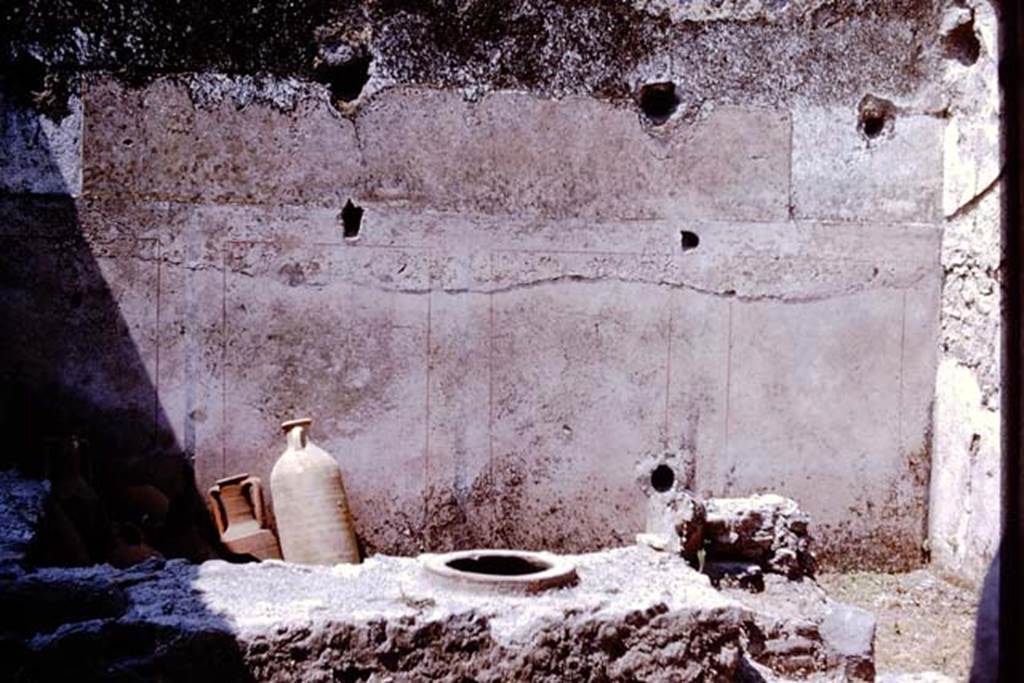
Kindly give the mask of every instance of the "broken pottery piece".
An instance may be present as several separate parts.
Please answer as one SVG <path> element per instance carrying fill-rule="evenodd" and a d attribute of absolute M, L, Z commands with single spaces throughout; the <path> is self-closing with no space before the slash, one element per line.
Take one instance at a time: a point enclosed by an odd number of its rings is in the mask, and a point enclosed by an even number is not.
<path fill-rule="evenodd" d="M 259 559 L 280 559 L 281 555 L 276 537 L 269 528 L 264 514 L 260 479 L 246 474 L 241 474 L 219 480 L 209 489 L 209 499 L 215 522 L 222 541 L 228 549 L 235 553 L 251 555 Z"/>
<path fill-rule="evenodd" d="M 287 435 L 287 448 L 278 460 L 271 473 L 271 492 L 282 554 L 285 561 L 309 564 L 360 563 L 359 552 L 340 469 L 333 457 L 308 439 L 307 430 L 313 420 L 304 418 L 283 422 L 282 427 Z"/>

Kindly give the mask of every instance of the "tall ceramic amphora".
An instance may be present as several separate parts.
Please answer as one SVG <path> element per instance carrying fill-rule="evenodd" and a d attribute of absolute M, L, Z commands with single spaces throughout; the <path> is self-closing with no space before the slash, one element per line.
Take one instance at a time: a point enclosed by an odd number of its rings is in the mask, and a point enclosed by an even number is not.
<path fill-rule="evenodd" d="M 359 554 L 340 469 L 333 457 L 308 439 L 307 431 L 312 419 L 295 419 L 283 423 L 282 428 L 286 431 L 287 447 L 271 472 L 270 485 L 280 544 L 284 560 L 297 563 L 325 565 L 360 562 Z"/>

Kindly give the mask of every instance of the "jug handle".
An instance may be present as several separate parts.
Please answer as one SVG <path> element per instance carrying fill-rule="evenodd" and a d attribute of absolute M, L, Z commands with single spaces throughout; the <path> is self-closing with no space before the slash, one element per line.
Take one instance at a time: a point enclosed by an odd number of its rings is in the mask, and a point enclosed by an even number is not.
<path fill-rule="evenodd" d="M 220 488 L 215 485 L 209 489 L 210 506 L 213 513 L 214 520 L 219 534 L 223 534 L 226 529 L 226 512 L 223 507 Z"/>
<path fill-rule="evenodd" d="M 244 480 L 241 485 L 243 494 L 249 501 L 254 513 L 254 515 L 260 527 L 265 528 L 266 526 L 262 496 L 261 485 L 261 481 L 259 477 L 252 476 Z"/>

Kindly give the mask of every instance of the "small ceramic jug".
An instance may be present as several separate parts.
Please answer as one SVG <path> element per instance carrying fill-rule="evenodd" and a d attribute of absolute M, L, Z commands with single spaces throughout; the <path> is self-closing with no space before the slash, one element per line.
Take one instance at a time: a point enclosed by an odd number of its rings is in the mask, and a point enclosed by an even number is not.
<path fill-rule="evenodd" d="M 271 492 L 283 556 L 286 561 L 309 564 L 359 563 L 360 559 L 352 520 L 347 501 L 340 469 L 333 457 L 308 439 L 307 430 L 312 421 L 308 419 L 296 419 L 281 424 L 287 435 L 287 448 L 274 466 L 271 476 Z"/>
<path fill-rule="evenodd" d="M 249 554 L 260 559 L 281 559 L 277 540 L 273 533 L 267 526 L 263 505 L 260 479 L 246 474 L 240 474 L 219 480 L 209 491 L 210 506 L 222 541 L 229 550 L 242 554 Z"/>

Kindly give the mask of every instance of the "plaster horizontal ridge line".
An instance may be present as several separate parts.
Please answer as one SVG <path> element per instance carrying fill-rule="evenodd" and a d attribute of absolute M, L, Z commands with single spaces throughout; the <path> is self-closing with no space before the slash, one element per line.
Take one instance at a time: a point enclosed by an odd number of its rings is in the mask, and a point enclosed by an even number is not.
<path fill-rule="evenodd" d="M 631 225 L 640 224 L 689 225 L 786 225 L 859 226 L 930 229 L 941 233 L 945 220 L 923 221 L 891 220 L 882 218 L 849 218 L 796 216 L 763 219 L 718 217 L 697 217 L 668 215 L 641 218 L 631 217 L 594 217 L 580 216 L 558 217 L 541 215 L 473 212 L 446 209 L 413 207 L 381 203 L 362 197 L 355 190 L 347 199 L 358 201 L 363 208 L 378 210 L 393 216 L 407 216 L 489 221 L 510 221 L 517 224 L 572 225 Z M 340 211 L 344 205 L 342 201 L 332 203 L 256 202 L 232 198 L 215 200 L 202 198 L 191 200 L 172 195 L 126 194 L 89 191 L 77 196 L 24 193 L 0 193 L 0 199 L 69 198 L 79 202 L 99 202 L 165 205 L 206 209 L 229 208 L 256 208 L 289 211 L 307 211 L 311 210 Z"/>
<path fill-rule="evenodd" d="M 489 219 L 527 223 L 535 221 L 548 222 L 577 222 L 583 224 L 624 224 L 687 221 L 712 221 L 724 223 L 783 223 L 787 220 L 781 217 L 777 220 L 731 219 L 725 217 L 717 219 L 667 216 L 653 217 L 621 217 L 555 216 L 539 214 L 496 212 L 478 212 L 413 205 L 370 198 L 357 190 L 339 192 L 346 199 L 329 202 L 290 202 L 254 201 L 230 196 L 214 198 L 199 197 L 191 198 L 178 195 L 158 193 L 110 192 L 87 190 L 72 199 L 121 203 L 164 204 L 203 208 L 236 207 L 269 208 L 285 210 L 304 210 L 315 209 L 340 211 L 348 200 L 356 201 L 365 209 L 370 208 L 396 214 L 429 215 L 439 217 L 449 217 Z"/>
<path fill-rule="evenodd" d="M 885 226 L 896 226 L 915 227 L 932 229 L 938 232 L 942 231 L 944 221 L 941 217 L 925 221 L 911 221 L 882 218 L 869 218 L 859 217 L 845 218 L 834 216 L 828 216 L 816 217 L 804 215 L 798 215 L 788 218 L 788 222 L 811 224 L 832 225 L 845 227 L 862 225 Z"/>
<path fill-rule="evenodd" d="M 240 207 L 291 209 L 307 209 L 340 210 L 345 202 L 320 203 L 314 202 L 299 203 L 275 202 L 268 201 L 262 202 L 229 196 L 215 198 L 201 197 L 188 197 L 180 195 L 160 193 L 116 192 L 108 192 L 85 189 L 77 199 L 88 201 L 98 201 L 118 203 L 167 204 L 188 207 L 201 207 L 214 208 L 223 206 L 228 207 Z M 354 189 L 350 194 L 351 198 L 358 199 L 358 194 Z"/>
<path fill-rule="evenodd" d="M 695 217 L 666 215 L 654 217 L 639 217 L 621 216 L 605 217 L 578 215 L 556 216 L 541 214 L 470 211 L 411 205 L 406 203 L 374 199 L 355 189 L 348 192 L 339 192 L 345 199 L 328 202 L 308 202 L 254 201 L 231 196 L 214 198 L 201 197 L 190 198 L 179 195 L 156 193 L 108 192 L 89 190 L 71 199 L 120 203 L 162 204 L 213 209 L 220 207 L 265 208 L 298 211 L 316 209 L 327 211 L 340 211 L 348 200 L 356 201 L 363 209 L 372 209 L 396 215 L 408 215 L 503 221 L 519 223 L 571 223 L 585 225 L 601 224 L 674 223 L 689 222 L 735 224 L 782 224 L 793 221 L 781 213 L 777 219 L 768 219 Z M 872 221 L 882 225 L 895 225 L 897 222 Z M 809 218 L 806 222 L 823 222 Z"/>
<path fill-rule="evenodd" d="M 487 295 L 508 293 L 559 284 L 591 284 L 614 283 L 642 285 L 689 291 L 704 295 L 747 303 L 767 301 L 789 304 L 810 303 L 851 296 L 871 291 L 904 291 L 912 288 L 928 277 L 926 272 L 901 285 L 879 284 L 875 286 L 864 284 L 851 286 L 844 289 L 816 294 L 795 295 L 765 293 L 761 294 L 742 294 L 729 289 L 716 290 L 682 282 L 660 281 L 618 277 L 557 276 L 495 287 L 393 287 L 350 281 L 344 283 L 348 286 L 385 293 L 415 296 L 445 295 L 456 296 L 468 294 Z M 304 283 L 296 287 L 324 289 L 328 284 Z M 256 277 L 252 272 L 237 270 L 230 272 L 250 278 Z"/>
<path fill-rule="evenodd" d="M 702 288 L 687 283 L 658 279 L 631 278 L 612 274 L 596 276 L 577 273 L 568 273 L 533 280 L 504 287 L 472 289 L 468 288 L 441 288 L 449 292 L 492 293 L 510 288 L 563 281 L 608 281 L 687 288 L 714 295 L 718 290 Z M 529 248 L 480 250 L 479 254 L 520 254 L 541 256 L 558 255 L 605 257 L 624 257 L 632 259 L 655 259 L 674 260 L 680 257 L 673 251 L 654 251 L 638 252 Z M 258 275 L 249 268 L 232 267 L 220 262 L 187 263 L 182 259 L 164 253 L 157 256 L 147 256 L 139 254 L 120 254 L 119 258 L 164 265 L 170 268 L 180 268 L 193 271 L 206 270 L 253 277 Z M 121 243 L 164 244 L 159 236 L 118 236 L 103 240 L 90 240 L 79 233 L 46 234 L 42 233 L 0 234 L 0 239 L 15 239 L 46 240 L 59 243 L 78 238 L 88 246 L 103 246 Z M 436 258 L 441 251 L 437 248 L 402 245 L 359 245 L 359 249 L 379 249 L 387 251 L 409 251 L 426 252 Z M 233 245 L 254 245 L 278 246 L 275 240 L 226 240 L 222 245 L 222 252 L 227 253 Z M 845 256 L 834 262 L 850 266 L 865 266 L 885 262 L 874 259 Z M 310 246 L 347 249 L 355 246 L 342 243 L 315 243 Z M 395 288 L 377 287 L 383 290 L 414 294 L 420 292 L 421 288 Z M 924 272 L 907 281 L 906 287 L 913 286 L 928 276 L 928 272 Z M 702 258 L 713 263 L 730 261 L 731 255 L 721 255 L 717 258 Z M 798 260 L 810 263 L 829 261 L 807 256 Z M 359 283 L 339 277 L 337 282 Z M 442 291 L 428 288 L 421 291 Z M 326 285 L 309 284 L 317 287 Z M 903 289 L 898 286 L 887 288 Z M 730 296 L 725 291 L 720 294 Z"/>

